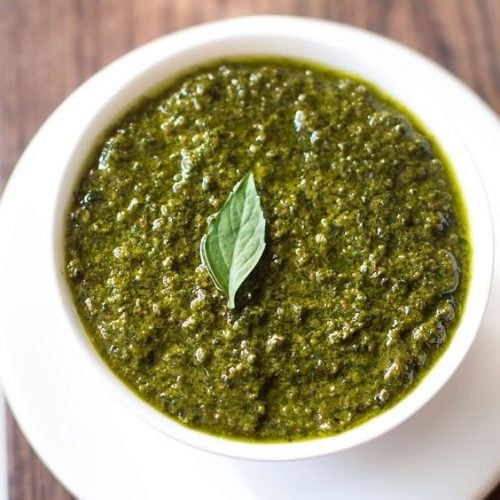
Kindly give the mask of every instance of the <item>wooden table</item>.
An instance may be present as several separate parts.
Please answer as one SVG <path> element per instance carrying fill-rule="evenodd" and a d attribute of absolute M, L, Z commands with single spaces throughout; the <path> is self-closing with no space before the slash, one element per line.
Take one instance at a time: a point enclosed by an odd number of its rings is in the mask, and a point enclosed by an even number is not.
<path fill-rule="evenodd" d="M 8 178 L 20 154 L 34 133 L 55 107 L 83 81 L 100 68 L 127 51 L 158 36 L 190 25 L 232 16 L 271 13 L 309 16 L 335 20 L 351 24 L 386 35 L 418 50 L 446 67 L 466 82 L 500 114 L 500 0 L 191 0 L 0 0 L 0 190 Z M 71 498 L 70 494 L 57 482 L 32 451 L 12 417 L 8 413 L 9 484 L 11 500 L 49 499 L 58 500 Z M 500 485 L 489 498 L 500 500 Z"/>

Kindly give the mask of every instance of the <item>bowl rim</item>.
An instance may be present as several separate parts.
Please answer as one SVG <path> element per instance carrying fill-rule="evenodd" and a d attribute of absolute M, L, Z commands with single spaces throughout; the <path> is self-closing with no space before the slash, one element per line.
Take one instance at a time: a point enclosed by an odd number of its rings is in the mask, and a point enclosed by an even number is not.
<path fill-rule="evenodd" d="M 453 125 L 444 115 L 439 118 L 432 114 L 437 99 L 426 98 L 420 110 L 408 105 L 411 111 L 429 130 L 440 138 L 438 142 L 448 157 L 452 167 L 463 162 L 469 166 L 467 172 L 456 176 L 463 195 L 469 218 L 472 246 L 471 265 L 476 273 L 472 270 L 466 306 L 452 341 L 445 352 L 415 389 L 393 407 L 348 431 L 333 436 L 286 443 L 255 443 L 214 436 L 185 426 L 164 415 L 137 396 L 111 371 L 94 349 L 86 335 L 77 316 L 64 274 L 63 251 L 63 218 L 76 178 L 83 167 L 83 162 L 101 133 L 140 95 L 158 86 L 158 71 L 163 71 L 168 62 L 173 76 L 185 68 L 196 66 L 199 62 L 182 65 L 188 58 L 214 47 L 218 50 L 236 50 L 238 41 L 248 48 L 247 54 L 255 54 L 256 47 L 264 52 L 272 40 L 286 41 L 294 49 L 308 44 L 310 57 L 294 56 L 320 62 L 317 50 L 319 46 L 336 50 L 346 58 L 358 57 L 356 61 L 372 71 L 387 70 L 386 62 L 373 63 L 350 47 L 340 46 L 328 36 L 331 22 L 284 16 L 251 16 L 220 21 L 197 26 L 158 39 L 125 55 L 110 65 L 120 70 L 135 60 L 140 68 L 124 78 L 112 93 L 107 89 L 99 97 L 96 109 L 88 115 L 82 124 L 77 142 L 67 149 L 68 162 L 59 181 L 53 214 L 53 268 L 57 283 L 60 309 L 68 330 L 72 332 L 73 344 L 84 358 L 89 369 L 124 406 L 152 426 L 171 437 L 201 449 L 232 457 L 259 460 L 291 460 L 321 456 L 352 447 L 375 438 L 400 424 L 427 403 L 441 388 L 452 375 L 466 354 L 474 338 L 487 302 L 491 282 L 493 261 L 493 240 L 491 218 L 479 173 Z M 388 90 L 387 86 L 375 81 L 375 85 L 407 106 L 407 99 Z M 418 97 L 423 90 L 413 89 L 413 93 L 401 88 L 410 101 L 421 102 Z M 389 78 L 399 86 L 405 77 L 398 74 Z M 432 116 L 438 125 L 431 126 L 423 116 Z M 467 332 L 458 334 L 467 317 Z M 444 127 L 446 139 L 434 132 Z M 472 223 L 483 218 L 480 227 L 472 227 Z M 357 71 L 360 76 L 372 82 L 366 73 Z M 453 149 L 453 155 L 443 143 L 441 138 Z M 443 364 L 443 359 L 447 360 L 445 369 L 436 370 Z M 200 59 L 207 62 L 219 57 Z M 168 80 L 169 76 L 164 75 L 160 81 Z M 267 54 L 277 54 L 275 49 Z M 144 59 L 148 51 L 152 54 Z M 92 80 L 100 78 L 98 73 Z"/>

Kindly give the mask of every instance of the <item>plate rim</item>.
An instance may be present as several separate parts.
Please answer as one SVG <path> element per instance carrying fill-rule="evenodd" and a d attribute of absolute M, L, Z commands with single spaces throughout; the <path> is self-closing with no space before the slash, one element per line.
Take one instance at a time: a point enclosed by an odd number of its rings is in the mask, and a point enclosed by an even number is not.
<path fill-rule="evenodd" d="M 246 16 L 207 23 L 189 28 L 165 35 L 131 51 L 101 70 L 93 77 L 76 89 L 52 114 L 42 126 L 30 142 L 20 159 L 5 188 L 4 197 L 0 206 L 0 222 L 3 222 L 5 196 L 10 197 L 15 186 L 22 181 L 20 177 L 29 166 L 29 160 L 32 150 L 37 148 L 43 141 L 45 137 L 53 133 L 58 121 L 72 102 L 81 98 L 88 87 L 95 78 L 103 78 L 116 63 L 123 64 L 128 59 L 139 55 L 162 43 L 162 41 L 179 33 L 198 29 L 202 27 L 222 24 L 243 22 L 243 20 L 264 18 L 276 20 L 276 18 L 297 20 L 327 24 L 333 31 L 338 30 L 346 32 L 356 36 L 367 37 L 399 53 L 403 56 L 415 59 L 418 63 L 430 65 L 431 70 L 440 72 L 443 79 L 448 79 L 450 85 L 458 86 L 463 94 L 475 100 L 478 112 L 495 116 L 486 104 L 474 93 L 454 76 L 429 59 L 397 42 L 362 29 L 331 21 L 306 18 L 298 18 L 290 16 Z M 71 491 L 75 491 L 67 480 L 70 476 L 62 463 L 53 457 L 48 457 L 47 450 L 41 450 L 47 446 L 39 436 L 34 436 L 29 416 L 23 413 L 22 406 L 9 379 L 14 374 L 7 374 L 5 369 L 6 363 L 0 363 L 0 379 L 11 409 L 19 425 L 36 452 L 56 477 Z M 0 362 L 5 354 L 0 353 Z M 9 335 L 2 332 L 0 337 Z"/>

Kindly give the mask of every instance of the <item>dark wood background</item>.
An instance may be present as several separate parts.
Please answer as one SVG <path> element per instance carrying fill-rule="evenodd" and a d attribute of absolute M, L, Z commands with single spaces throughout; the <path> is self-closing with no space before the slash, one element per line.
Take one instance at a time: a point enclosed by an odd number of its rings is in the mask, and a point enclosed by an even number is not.
<path fill-rule="evenodd" d="M 53 109 L 84 80 L 109 62 L 135 47 L 163 34 L 191 25 L 231 16 L 271 13 L 310 16 L 345 22 L 383 34 L 410 46 L 435 60 L 460 77 L 485 99 L 496 112 L 500 114 L 500 0 L 0 0 L 0 190 L 8 178 L 20 154 L 32 136 Z M 72 497 L 53 477 L 34 454 L 9 412 L 7 419 L 10 499 L 15 500 L 64 500 Z M 500 500 L 500 486 L 488 499 Z"/>

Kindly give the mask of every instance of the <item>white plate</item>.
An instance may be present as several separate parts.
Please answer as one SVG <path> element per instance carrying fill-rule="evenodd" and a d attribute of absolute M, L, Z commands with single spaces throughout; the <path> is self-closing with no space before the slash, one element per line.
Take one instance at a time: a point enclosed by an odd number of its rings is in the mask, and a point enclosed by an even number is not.
<path fill-rule="evenodd" d="M 4 390 L 18 422 L 39 455 L 66 486 L 78 497 L 95 499 L 196 498 L 214 499 L 391 498 L 457 499 L 481 497 L 500 480 L 500 337 L 495 323 L 500 305 L 500 268 L 497 264 L 490 303 L 479 333 L 465 361 L 444 389 L 420 412 L 392 432 L 365 445 L 324 458 L 292 463 L 251 463 L 210 455 L 170 440 L 127 412 L 85 373 L 84 366 L 52 312 L 56 290 L 47 287 L 49 270 L 43 256 L 52 236 L 45 231 L 44 193 L 52 192 L 51 168 L 78 129 L 78 117 L 105 88 L 169 44 L 165 37 L 143 47 L 107 67 L 68 98 L 39 131 L 21 158 L 5 193 L 0 214 L 0 366 Z M 500 167 L 500 128 L 496 118 L 474 94 L 441 68 L 413 52 L 379 36 L 337 24 L 318 22 L 318 29 L 329 29 L 333 35 L 364 50 L 368 57 L 383 58 L 435 90 L 480 169 L 489 191 L 496 231 L 500 231 Z M 209 25 L 199 29 L 222 29 L 222 25 Z M 277 22 L 264 17 L 261 22 Z M 246 23 L 243 18 L 230 23 Z"/>

